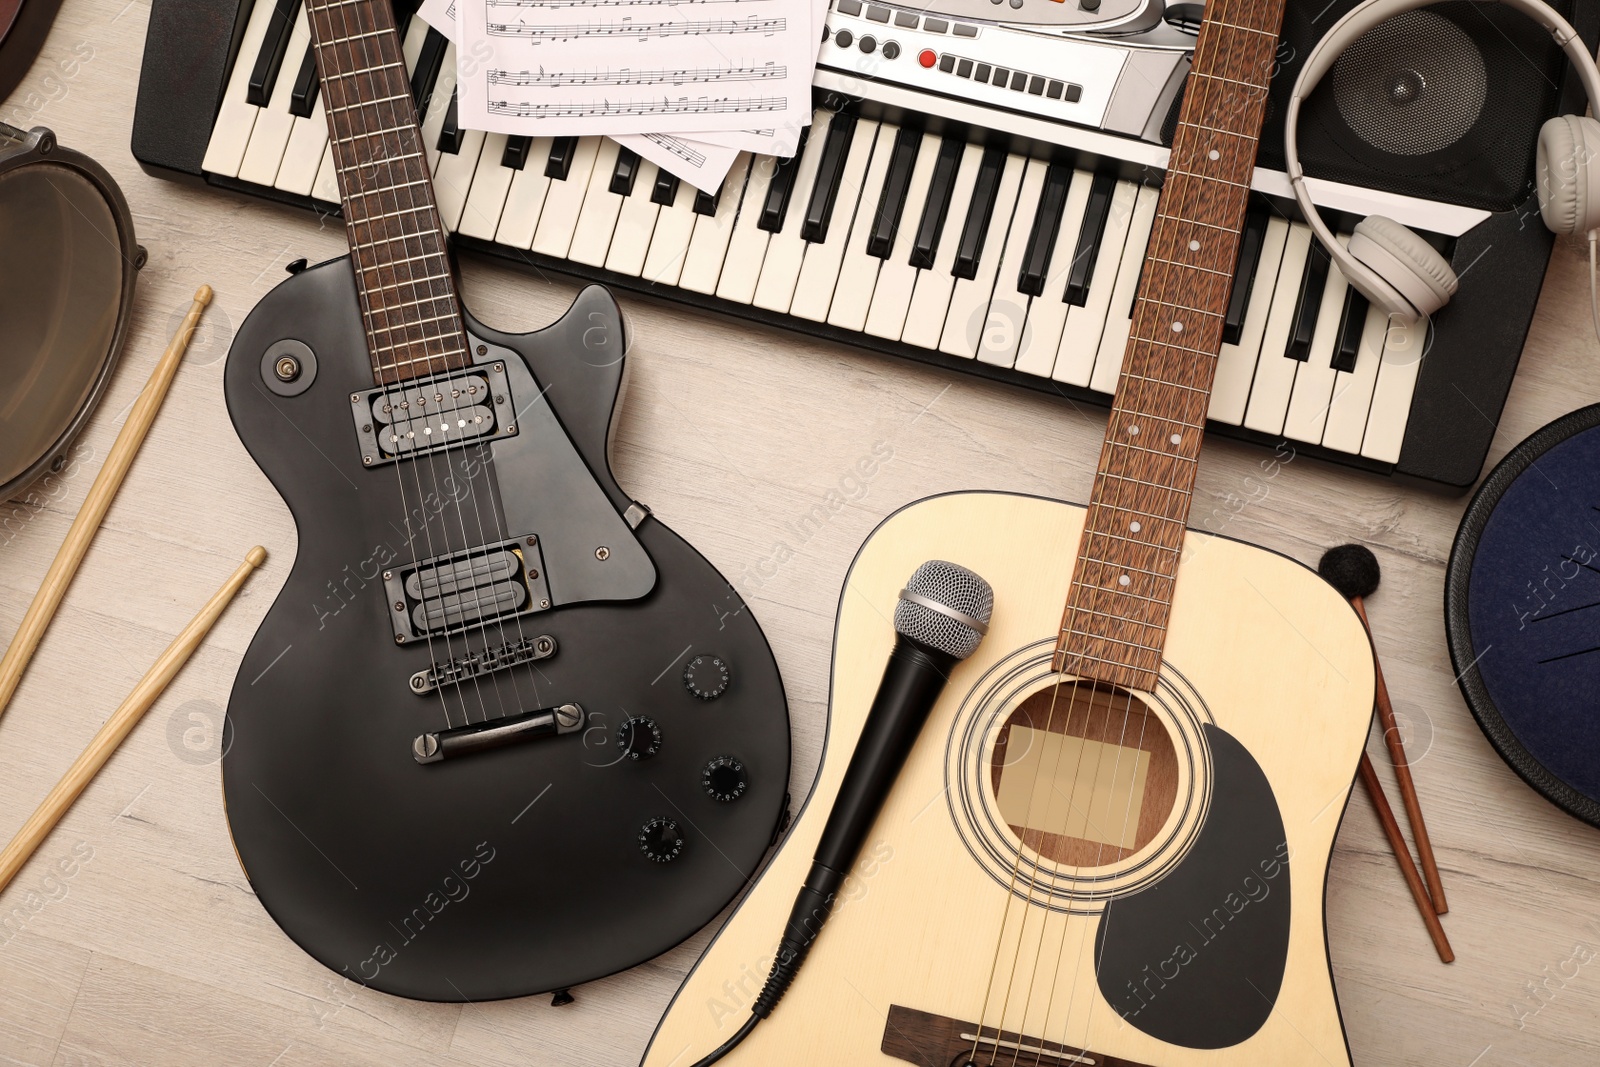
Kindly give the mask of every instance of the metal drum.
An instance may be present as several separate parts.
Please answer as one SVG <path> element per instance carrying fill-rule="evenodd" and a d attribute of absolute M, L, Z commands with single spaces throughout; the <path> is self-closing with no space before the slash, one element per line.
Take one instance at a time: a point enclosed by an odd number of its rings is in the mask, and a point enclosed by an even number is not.
<path fill-rule="evenodd" d="M 146 260 L 145 250 L 137 245 L 128 206 L 110 175 L 92 159 L 58 145 L 52 132 L 40 126 L 26 132 L 0 123 L 0 501 L 11 497 L 31 481 L 64 465 L 66 452 L 105 389 L 125 340 L 137 273 Z"/>

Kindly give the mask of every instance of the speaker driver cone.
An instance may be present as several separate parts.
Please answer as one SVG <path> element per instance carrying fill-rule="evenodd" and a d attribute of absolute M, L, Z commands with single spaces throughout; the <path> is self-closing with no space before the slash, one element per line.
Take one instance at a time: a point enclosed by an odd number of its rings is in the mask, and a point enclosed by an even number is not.
<path fill-rule="evenodd" d="M 1340 116 L 1355 134 L 1377 149 L 1396 155 L 1419 156 L 1439 151 L 1457 143 L 1479 122 L 1487 98 L 1487 74 L 1482 51 L 1455 22 L 1428 10 L 1414 10 L 1382 23 L 1361 36 L 1336 62 L 1332 73 L 1335 100 Z"/>

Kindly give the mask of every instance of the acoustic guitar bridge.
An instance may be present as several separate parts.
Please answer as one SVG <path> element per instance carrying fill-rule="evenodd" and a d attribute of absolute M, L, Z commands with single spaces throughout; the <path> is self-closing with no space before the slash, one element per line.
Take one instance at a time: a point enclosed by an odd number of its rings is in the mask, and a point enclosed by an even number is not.
<path fill-rule="evenodd" d="M 891 1004 L 880 1048 L 885 1055 L 914 1064 L 959 1067 L 1017 1062 L 1039 1067 L 1152 1067 L 1148 1064 L 1042 1039 Z"/>
<path fill-rule="evenodd" d="M 412 744 L 413 758 L 420 764 L 431 763 L 524 742 L 571 733 L 582 729 L 586 720 L 585 711 L 574 702 L 554 707 L 519 713 L 471 725 L 417 735 Z"/>

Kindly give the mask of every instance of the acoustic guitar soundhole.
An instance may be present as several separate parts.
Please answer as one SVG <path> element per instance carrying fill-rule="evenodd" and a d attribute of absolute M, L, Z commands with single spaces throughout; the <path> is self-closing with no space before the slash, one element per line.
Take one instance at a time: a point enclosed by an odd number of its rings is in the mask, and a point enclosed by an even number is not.
<path fill-rule="evenodd" d="M 1091 868 L 1109 866 L 1138 851 L 1154 838 L 1174 808 L 1178 785 L 1178 763 L 1172 739 L 1160 718 L 1135 694 L 1116 688 L 1069 682 L 1036 691 L 1017 706 L 1002 726 L 991 758 L 990 781 L 1000 813 L 1022 843 L 1048 861 L 1069 867 Z"/>

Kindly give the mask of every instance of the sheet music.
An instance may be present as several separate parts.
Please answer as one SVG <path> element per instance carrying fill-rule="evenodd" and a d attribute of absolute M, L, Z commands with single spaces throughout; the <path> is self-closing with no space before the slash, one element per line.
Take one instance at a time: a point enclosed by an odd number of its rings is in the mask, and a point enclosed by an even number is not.
<path fill-rule="evenodd" d="M 457 93 L 460 123 L 466 128 L 545 136 L 664 133 L 673 135 L 736 131 L 751 127 L 796 130 L 809 121 L 811 72 L 815 53 L 812 0 L 456 0 L 459 33 Z"/>
<path fill-rule="evenodd" d="M 721 185 L 740 150 L 693 139 L 658 133 L 637 135 L 616 135 L 612 138 L 645 159 L 701 190 L 714 193 Z"/>

